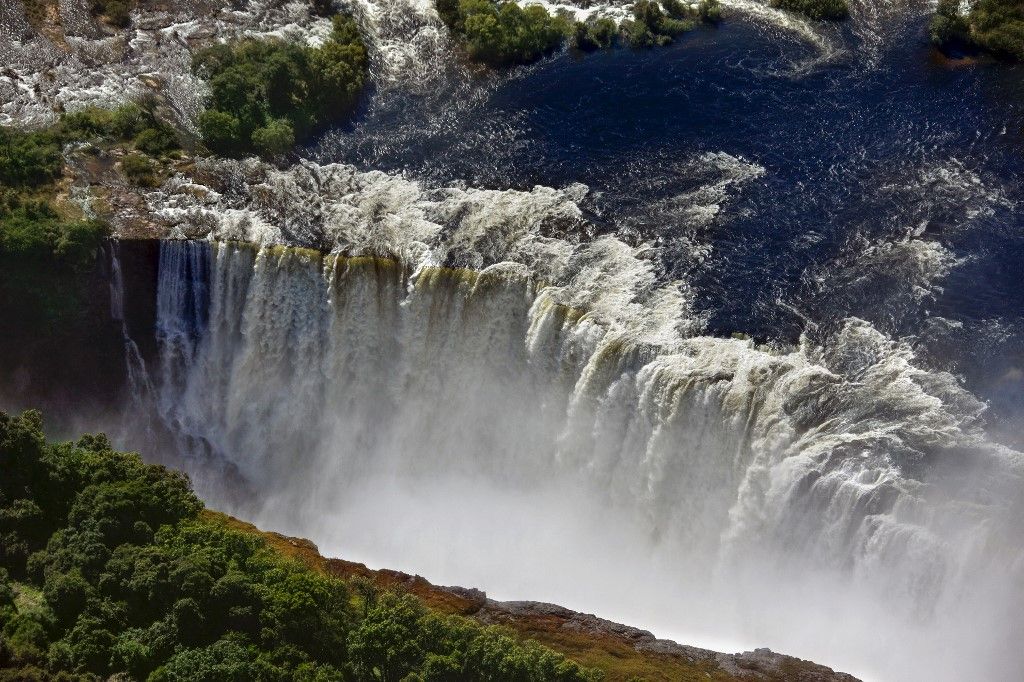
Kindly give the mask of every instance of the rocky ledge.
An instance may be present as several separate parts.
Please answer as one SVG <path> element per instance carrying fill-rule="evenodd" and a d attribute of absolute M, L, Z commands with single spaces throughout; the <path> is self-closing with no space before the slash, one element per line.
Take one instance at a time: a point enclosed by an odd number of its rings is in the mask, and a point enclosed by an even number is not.
<path fill-rule="evenodd" d="M 791 682 L 858 682 L 857 678 L 821 665 L 761 648 L 753 651 L 733 654 L 720 653 L 657 638 L 650 632 L 551 604 L 526 601 L 499 601 L 491 599 L 480 589 L 434 585 L 422 577 L 388 569 L 374 570 L 360 563 L 322 557 L 316 545 L 308 540 L 264 532 L 249 524 L 208 511 L 236 528 L 263 535 L 276 548 L 321 570 L 343 578 L 367 580 L 379 588 L 409 592 L 437 611 L 465 616 L 487 625 L 502 625 L 527 638 L 531 638 L 588 666 L 598 667 L 606 672 L 606 680 L 627 682 L 732 681 Z"/>

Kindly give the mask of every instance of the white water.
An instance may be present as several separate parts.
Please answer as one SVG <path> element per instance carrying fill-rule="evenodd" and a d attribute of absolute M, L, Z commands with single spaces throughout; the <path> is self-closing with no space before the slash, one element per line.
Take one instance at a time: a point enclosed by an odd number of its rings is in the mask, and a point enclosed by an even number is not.
<path fill-rule="evenodd" d="M 176 178 L 152 207 L 184 234 L 199 233 L 270 242 L 316 244 L 353 253 L 394 255 L 413 265 L 458 264 L 488 270 L 479 277 L 427 268 L 414 278 L 401 266 L 336 263 L 296 252 L 185 242 L 165 245 L 161 270 L 158 386 L 150 390 L 131 338 L 125 340 L 137 416 L 150 409 L 179 437 L 174 461 L 191 468 L 206 499 L 275 528 L 314 538 L 326 553 L 421 573 L 436 581 L 483 586 L 499 597 L 546 599 L 646 627 L 684 641 L 728 648 L 767 645 L 880 680 L 1014 679 L 1021 668 L 1021 484 L 1019 455 L 986 444 L 977 418 L 982 406 L 946 375 L 917 370 L 911 350 L 854 319 L 837 336 L 777 350 L 702 336 L 686 283 L 658 283 L 648 250 L 613 239 L 578 239 L 580 186 L 505 192 L 456 187 L 432 190 L 400 177 L 308 163 L 285 172 L 228 161 L 215 170 L 227 179 L 223 197 Z M 16 2 L 0 5 L 1 120 L 45 120 L 60 108 L 119 102 L 144 90 L 155 75 L 185 125 L 194 117 L 204 88 L 189 74 L 187 39 L 257 33 L 316 40 L 327 27 L 301 4 L 272 1 L 200 16 L 181 3 L 177 14 L 138 17 L 131 34 L 98 39 L 65 27 L 66 45 L 31 33 Z M 428 2 L 351 3 L 370 36 L 376 85 L 428 83 L 443 69 L 447 38 Z M 755 2 L 734 0 L 732 8 L 817 46 L 817 65 L 843 51 L 829 31 Z M 731 190 L 726 180 L 675 202 L 714 217 Z M 855 28 L 866 44 L 884 18 L 871 3 L 855 3 Z M 948 268 L 947 254 L 929 245 L 914 287 Z M 874 263 L 906 260 L 885 245 L 867 254 Z M 579 320 L 556 302 L 588 312 Z"/>
<path fill-rule="evenodd" d="M 301 250 L 202 242 L 166 242 L 160 255 L 159 324 L 164 379 L 158 409 L 190 453 L 197 486 L 212 504 L 227 507 L 268 527 L 313 538 L 326 553 L 422 573 L 436 581 L 485 586 L 498 596 L 550 600 L 645 626 L 689 642 L 729 646 L 767 645 L 878 680 L 1010 679 L 1022 660 L 1012 646 L 1022 574 L 1020 455 L 985 443 L 975 418 L 982 407 L 948 376 L 915 369 L 910 351 L 854 319 L 823 347 L 806 340 L 798 348 L 769 350 L 745 341 L 673 334 L 662 326 L 620 324 L 638 315 L 578 314 L 558 304 L 582 278 L 607 306 L 658 307 L 624 299 L 605 254 L 589 249 L 589 262 L 562 275 L 562 286 L 542 288 L 521 265 L 498 263 L 478 273 L 423 267 L 415 274 L 391 261 L 329 257 Z M 226 492 L 222 470 L 210 473 L 210 460 L 237 473 L 247 484 L 244 495 Z"/>

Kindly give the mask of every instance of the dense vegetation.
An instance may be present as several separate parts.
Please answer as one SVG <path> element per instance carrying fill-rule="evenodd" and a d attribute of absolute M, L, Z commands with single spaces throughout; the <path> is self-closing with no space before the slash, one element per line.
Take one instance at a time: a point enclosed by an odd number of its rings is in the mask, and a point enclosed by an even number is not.
<path fill-rule="evenodd" d="M 0 128 L 0 273 L 0 330 L 17 338 L 23 331 L 56 333 L 58 327 L 73 320 L 87 294 L 81 280 L 92 268 L 96 251 L 107 231 L 99 221 L 65 215 L 55 207 L 56 181 L 62 176 L 64 165 L 62 146 L 76 142 L 129 146 L 135 149 L 123 162 L 125 173 L 144 183 L 152 182 L 155 167 L 149 157 L 164 157 L 178 149 L 178 139 L 172 127 L 156 118 L 153 103 L 128 104 L 116 110 L 89 109 L 63 117 L 57 125 L 44 130 L 28 131 Z M 138 176 L 139 163 L 144 164 L 148 172 Z"/>
<path fill-rule="evenodd" d="M 200 116 L 199 122 L 204 142 L 211 151 L 228 156 L 238 156 L 255 152 L 266 157 L 280 156 L 311 132 L 352 111 L 366 82 L 368 65 L 367 52 L 353 19 L 336 15 L 331 36 L 321 47 L 315 47 L 274 39 L 265 40 L 247 39 L 231 44 L 219 44 L 199 52 L 194 59 L 195 70 L 209 79 L 211 94 L 208 110 Z"/>
<path fill-rule="evenodd" d="M 104 225 L 95 221 L 64 217 L 52 205 L 53 184 L 63 172 L 62 146 L 68 134 L 62 129 L 26 132 L 0 128 L 0 338 L 4 352 L 0 360 L 0 376 L 28 359 L 40 344 L 60 335 L 61 326 L 72 327 L 87 293 L 83 281 L 91 270 L 94 254 L 105 233 Z"/>
<path fill-rule="evenodd" d="M 147 681 L 283 681 L 378 680 L 382 682 L 475 680 L 584 682 L 602 677 L 531 641 L 521 642 L 506 630 L 482 627 L 461 617 L 434 614 L 412 596 L 378 592 L 365 583 L 355 586 L 279 554 L 259 536 L 234 530 L 203 509 L 182 474 L 142 462 L 138 455 L 114 452 L 104 436 L 84 436 L 76 442 L 49 444 L 43 439 L 41 414 L 30 410 L 18 417 L 0 413 L 0 589 L 0 680 L 97 680 L 118 674 Z"/>
<path fill-rule="evenodd" d="M 90 8 L 93 14 L 102 17 L 109 23 L 118 27 L 126 27 L 130 22 L 130 13 L 136 4 L 135 0 L 90 0 Z"/>
<path fill-rule="evenodd" d="M 27 366 L 35 369 L 33 380 L 41 386 L 52 382 L 59 391 L 93 381 L 98 373 L 87 360 L 87 350 L 100 351 L 103 343 L 116 348 L 117 337 L 109 338 L 94 321 L 106 314 L 109 304 L 95 294 L 107 286 L 96 278 L 99 250 L 108 230 L 104 222 L 85 216 L 73 202 L 59 200 L 64 164 L 63 147 L 78 142 L 94 152 L 103 148 L 134 149 L 122 162 L 122 171 L 140 185 L 156 182 L 158 160 L 173 156 L 179 147 L 175 131 L 156 117 L 154 102 L 142 102 L 113 110 L 89 109 L 65 116 L 48 129 L 29 131 L 0 128 L 0 379 L 8 389 L 13 386 L 12 376 Z"/>
<path fill-rule="evenodd" d="M 540 5 L 531 5 L 524 8 L 513 2 L 489 0 L 436 0 L 437 9 L 443 21 L 462 43 L 471 59 L 493 66 L 503 66 L 529 63 L 554 52 L 567 44 L 582 50 L 611 48 L 620 38 L 635 48 L 669 44 L 673 38 L 694 27 L 698 21 L 717 22 L 722 17 L 718 0 L 702 0 L 695 8 L 676 0 L 640 0 L 634 5 L 632 18 L 620 26 L 608 18 L 592 18 L 585 22 L 576 21 L 566 14 L 552 14 Z"/>
<path fill-rule="evenodd" d="M 1024 61 L 1024 4 L 1018 0 L 978 0 L 965 15 L 960 13 L 960 3 L 956 0 L 940 0 L 936 13 L 929 27 L 931 41 L 944 50 L 965 50 L 980 49 L 1002 58 L 1015 61 Z"/>
<path fill-rule="evenodd" d="M 849 11 L 847 0 L 770 0 L 769 4 L 773 7 L 802 14 L 813 20 L 830 20 L 835 21 L 842 20 L 848 17 Z"/>

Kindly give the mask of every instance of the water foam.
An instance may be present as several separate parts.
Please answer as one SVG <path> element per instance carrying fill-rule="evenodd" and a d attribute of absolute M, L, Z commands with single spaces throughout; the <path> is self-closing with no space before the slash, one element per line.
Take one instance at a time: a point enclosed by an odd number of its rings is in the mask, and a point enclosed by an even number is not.
<path fill-rule="evenodd" d="M 206 495 L 270 526 L 307 535 L 346 555 L 401 565 L 455 581 L 485 578 L 499 590 L 529 589 L 547 596 L 573 578 L 587 587 L 568 590 L 571 605 L 600 609 L 608 575 L 584 561 L 600 534 L 595 518 L 632 553 L 610 562 L 627 573 L 657 576 L 651 589 L 629 588 L 630 599 L 608 599 L 611 612 L 692 637 L 722 636 L 730 630 L 818 660 L 904 679 L 952 679 L 979 665 L 1007 666 L 1012 654 L 991 655 L 992 639 L 967 632 L 963 620 L 993 628 L 1012 621 L 1003 610 L 1018 594 L 1023 544 L 1012 518 L 1020 509 L 1021 455 L 986 443 L 979 422 L 983 407 L 948 375 L 918 369 L 912 349 L 854 318 L 827 340 L 808 336 L 795 348 L 758 347 L 749 341 L 705 337 L 681 322 L 679 300 L 623 265 L 642 262 L 620 242 L 607 237 L 573 250 L 558 283 L 541 282 L 522 263 L 500 262 L 473 271 L 300 249 L 215 242 L 166 242 L 161 253 L 160 314 L 165 368 L 160 409 L 188 452 L 198 444 L 237 471 L 256 494 L 234 502 L 219 489 L 221 475 L 199 466 L 192 471 Z M 906 637 L 905 648 L 875 659 L 878 633 Z M 459 562 L 435 560 L 427 546 L 448 548 Z M 522 502 L 519 520 L 502 519 L 502 508 Z M 427 532 L 432 542 L 384 540 L 393 531 L 399 539 Z M 557 565 L 555 585 L 534 562 Z M 516 551 L 502 550 L 506 529 Z M 938 652 L 928 644 L 957 642 Z M 474 503 L 473 521 L 460 509 Z"/>

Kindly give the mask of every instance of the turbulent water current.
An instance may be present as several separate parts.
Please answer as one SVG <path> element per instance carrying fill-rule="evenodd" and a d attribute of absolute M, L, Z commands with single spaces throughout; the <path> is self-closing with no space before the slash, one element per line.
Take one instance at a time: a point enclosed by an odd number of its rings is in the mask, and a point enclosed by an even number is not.
<path fill-rule="evenodd" d="M 291 165 L 208 159 L 142 196 L 147 217 L 161 230 L 154 357 L 144 359 L 124 320 L 124 280 L 116 246 L 112 251 L 112 315 L 124 329 L 128 392 L 121 441 L 187 470 L 207 502 L 272 529 L 312 538 L 328 554 L 423 574 L 436 582 L 480 586 L 499 597 L 546 600 L 653 629 L 659 635 L 719 648 L 772 647 L 874 680 L 1015 680 L 1024 668 L 1024 430 L 1024 234 L 1018 208 L 1024 196 L 1024 72 L 1017 66 L 942 62 L 926 45 L 927 3 L 853 0 L 851 22 L 836 26 L 803 21 L 756 0 L 730 0 L 722 27 L 695 31 L 668 49 L 558 55 L 529 67 L 487 74 L 461 63 L 429 0 L 360 0 L 347 4 L 370 39 L 373 86 L 354 122 L 311 141 Z M 1 120 L 36 123 L 69 109 L 158 88 L 183 127 L 192 127 L 204 90 L 188 69 L 188 49 L 212 35 L 281 34 L 316 42 L 328 28 L 304 3 L 260 0 L 202 13 L 186 1 L 136 13 L 133 38 L 92 35 L 71 1 L 58 4 L 73 34 L 62 43 L 32 30 L 17 1 L 0 6 Z M 629 4 L 597 2 L 572 12 L 623 17 Z"/>

